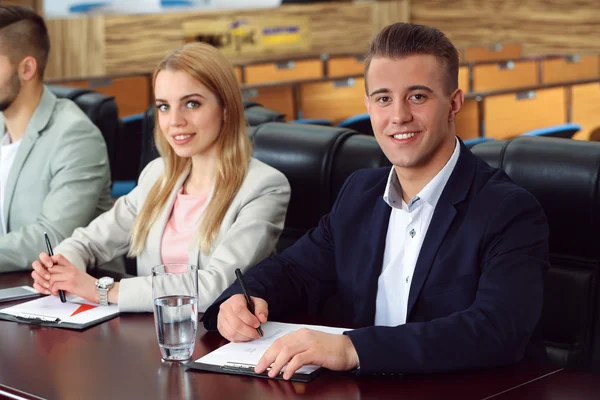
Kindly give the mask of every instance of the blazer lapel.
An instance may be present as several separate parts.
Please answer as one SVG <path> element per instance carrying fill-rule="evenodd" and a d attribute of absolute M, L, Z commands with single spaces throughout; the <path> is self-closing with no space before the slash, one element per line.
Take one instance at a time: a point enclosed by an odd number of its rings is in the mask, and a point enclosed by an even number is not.
<path fill-rule="evenodd" d="M 9 222 L 9 212 L 11 205 L 16 184 L 21 171 L 33 147 L 47 125 L 52 115 L 56 102 L 56 96 L 45 86 L 39 103 L 30 120 L 10 170 L 7 181 L 4 196 L 4 205 L 3 212 L 7 227 Z M 3 132 L 5 129 L 5 125 L 4 118 L 2 118 Z"/>
<path fill-rule="evenodd" d="M 383 200 L 384 191 L 389 173 L 389 168 L 382 179 L 382 183 L 374 186 L 373 190 L 376 197 L 374 209 L 370 217 L 369 230 L 363 234 L 373 239 L 365 242 L 368 246 L 362 256 L 358 264 L 368 266 L 368 268 L 364 268 L 358 267 L 356 270 L 359 275 L 355 277 L 354 282 L 363 282 L 364 286 L 363 293 L 377 293 L 378 287 L 378 280 L 383 267 L 383 259 L 385 248 L 387 233 L 391 211 L 391 207 Z M 365 325 L 372 324 L 375 318 L 376 306 L 376 296 L 366 296 L 363 309 L 357 309 L 358 318 L 357 323 Z"/>
<path fill-rule="evenodd" d="M 433 215 L 425 238 L 419 254 L 410 288 L 407 312 L 407 322 L 429 274 L 438 250 L 457 213 L 455 205 L 463 201 L 466 197 L 470 189 L 474 176 L 476 159 L 460 140 L 460 154 L 456 165 L 445 187 L 439 200 Z"/>
<path fill-rule="evenodd" d="M 162 238 L 178 193 L 190 172 L 189 167 L 178 179 L 165 205 L 156 221 L 152 226 L 149 232 L 147 242 L 147 248 L 148 260 L 152 263 L 159 261 L 156 263 L 162 263 L 161 246 Z"/>

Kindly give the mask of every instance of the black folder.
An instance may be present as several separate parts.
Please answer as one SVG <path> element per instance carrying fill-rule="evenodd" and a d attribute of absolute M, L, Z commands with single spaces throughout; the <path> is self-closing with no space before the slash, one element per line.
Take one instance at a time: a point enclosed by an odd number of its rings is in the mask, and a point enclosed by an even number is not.
<path fill-rule="evenodd" d="M 262 378 L 281 380 L 284 380 L 282 371 L 274 378 L 269 377 L 266 371 L 260 374 L 254 372 L 255 365 L 238 363 L 229 363 L 223 366 L 201 363 L 194 361 L 186 364 L 186 368 L 200 371 L 248 376 Z M 321 374 L 324 368 L 320 367 L 309 374 L 305 374 L 295 373 L 289 381 L 300 382 L 306 383 L 311 381 Z"/>
<path fill-rule="evenodd" d="M 0 309 L 0 320 L 3 320 L 40 326 L 62 328 L 66 329 L 83 330 L 119 316 L 119 314 L 115 314 L 104 317 L 85 323 L 81 324 L 64 322 L 57 318 L 53 321 L 37 318 L 32 318 L 2 313 Z"/>

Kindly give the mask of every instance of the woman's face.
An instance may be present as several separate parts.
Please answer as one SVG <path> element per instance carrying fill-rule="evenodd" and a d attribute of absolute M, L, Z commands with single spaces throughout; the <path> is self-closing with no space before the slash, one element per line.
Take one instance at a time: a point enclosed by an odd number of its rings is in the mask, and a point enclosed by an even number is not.
<path fill-rule="evenodd" d="M 198 156 L 215 155 L 217 138 L 222 128 L 224 110 L 217 96 L 202 84 L 198 82 L 185 72 L 179 71 L 162 70 L 157 75 L 154 89 L 157 120 L 160 128 L 167 141 L 178 156 L 188 158 Z"/>

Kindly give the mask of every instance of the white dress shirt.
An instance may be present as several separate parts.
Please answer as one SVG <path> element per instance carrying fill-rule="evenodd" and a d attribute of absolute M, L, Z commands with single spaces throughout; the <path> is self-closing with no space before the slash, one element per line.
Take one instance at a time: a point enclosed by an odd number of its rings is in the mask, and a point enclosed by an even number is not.
<path fill-rule="evenodd" d="M 392 166 L 383 198 L 392 209 L 389 220 L 383 262 L 382 272 L 378 280 L 378 287 L 376 301 L 375 325 L 384 326 L 395 326 L 405 324 L 407 315 L 408 299 L 414 271 L 420 251 L 437 203 L 456 164 L 460 153 L 460 146 L 457 138 L 454 151 L 447 163 L 429 183 L 407 204 L 403 201 L 400 183 Z"/>
<path fill-rule="evenodd" d="M 7 228 L 4 219 L 4 204 L 5 190 L 9 174 L 20 144 L 21 140 L 12 143 L 9 135 L 6 132 L 0 145 L 0 226 L 1 224 L 0 233 L 4 236 L 7 232 Z"/>

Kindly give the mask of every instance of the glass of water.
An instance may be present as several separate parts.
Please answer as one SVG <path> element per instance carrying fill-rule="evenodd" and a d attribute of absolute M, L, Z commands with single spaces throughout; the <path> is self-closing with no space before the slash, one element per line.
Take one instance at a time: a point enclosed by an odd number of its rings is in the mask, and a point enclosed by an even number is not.
<path fill-rule="evenodd" d="M 198 291 L 198 269 L 196 265 L 182 264 L 162 264 L 152 268 L 152 284 L 155 326 L 162 359 L 169 361 L 182 361 L 191 358 L 194 349 L 197 329 L 198 313 L 197 307 Z"/>

